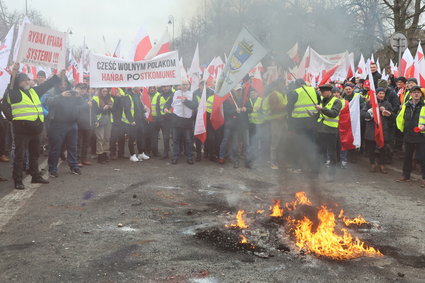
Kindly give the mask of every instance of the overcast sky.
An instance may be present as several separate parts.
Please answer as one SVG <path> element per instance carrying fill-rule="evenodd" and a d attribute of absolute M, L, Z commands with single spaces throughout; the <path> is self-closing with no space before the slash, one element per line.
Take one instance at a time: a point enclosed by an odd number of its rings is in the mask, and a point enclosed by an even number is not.
<path fill-rule="evenodd" d="M 45 18 L 57 29 L 61 31 L 73 30 L 70 36 L 70 45 L 81 45 L 85 36 L 88 47 L 96 52 L 105 53 L 105 46 L 102 36 L 105 36 L 108 50 L 112 52 L 120 38 L 122 42 L 121 54 L 127 56 L 128 51 L 133 40 L 140 26 L 144 27 L 151 36 L 152 45 L 154 40 L 158 40 L 167 28 L 172 39 L 172 25 L 167 24 L 170 16 L 174 16 L 175 22 L 175 33 L 177 37 L 182 22 L 189 20 L 192 15 L 196 12 L 196 5 L 203 2 L 199 0 L 167 0 L 27 0 L 29 9 L 34 8 L 40 11 Z M 25 11 L 25 0 L 3 0 L 6 6 L 10 12 L 16 10 L 23 12 Z"/>

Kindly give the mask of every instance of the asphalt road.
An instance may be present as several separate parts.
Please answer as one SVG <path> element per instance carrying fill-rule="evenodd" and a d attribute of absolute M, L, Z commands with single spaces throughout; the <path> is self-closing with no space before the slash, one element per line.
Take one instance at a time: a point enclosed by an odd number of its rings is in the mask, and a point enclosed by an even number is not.
<path fill-rule="evenodd" d="M 205 160 L 192 166 L 182 162 L 174 166 L 162 160 L 155 159 L 134 164 L 126 160 L 113 161 L 108 164 L 84 167 L 82 176 L 71 175 L 63 163 L 59 169 L 59 179 L 53 179 L 49 185 L 29 187 L 24 193 L 12 190 L 12 182 L 0 183 L 0 282 L 340 282 L 344 281 L 369 282 L 425 282 L 425 190 L 416 182 L 400 184 L 393 181 L 400 175 L 392 171 L 388 175 L 368 173 L 367 163 L 352 164 L 349 170 L 338 170 L 336 183 L 311 182 L 306 175 L 266 169 L 233 169 L 230 163 L 223 166 Z M 197 231 L 214 227 L 223 227 L 227 223 L 233 222 L 236 211 L 240 208 L 252 213 L 259 209 L 267 210 L 273 199 L 292 200 L 296 191 L 306 191 L 315 205 L 326 204 L 344 209 L 347 215 L 354 216 L 360 214 L 375 226 L 370 231 L 353 233 L 369 244 L 380 249 L 385 256 L 376 258 L 362 258 L 346 261 L 333 261 L 302 253 L 295 245 L 288 244 L 290 251 L 274 251 L 271 257 L 263 258 L 248 252 L 227 250 L 194 236 Z M 4 172 L 10 165 L 2 163 L 0 169 Z M 285 230 L 273 231 L 284 238 Z"/>

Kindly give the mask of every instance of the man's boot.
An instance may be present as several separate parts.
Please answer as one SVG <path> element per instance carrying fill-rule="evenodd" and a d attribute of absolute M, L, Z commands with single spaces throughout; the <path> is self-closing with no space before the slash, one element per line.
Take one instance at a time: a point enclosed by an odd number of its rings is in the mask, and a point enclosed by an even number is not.
<path fill-rule="evenodd" d="M 25 188 L 25 187 L 22 182 L 21 180 L 15 180 L 15 189 L 20 190 L 24 190 Z"/>
<path fill-rule="evenodd" d="M 32 183 L 47 184 L 49 184 L 49 181 L 43 178 L 39 175 L 35 176 L 33 176 L 31 182 Z"/>

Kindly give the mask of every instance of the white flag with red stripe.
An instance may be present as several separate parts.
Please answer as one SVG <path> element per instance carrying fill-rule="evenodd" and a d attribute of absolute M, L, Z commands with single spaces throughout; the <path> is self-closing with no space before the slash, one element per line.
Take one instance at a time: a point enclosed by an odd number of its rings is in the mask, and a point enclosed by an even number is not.
<path fill-rule="evenodd" d="M 358 75 L 361 79 L 365 79 L 367 75 L 366 68 L 366 63 L 363 54 L 361 54 L 359 62 L 357 69 L 357 77 Z"/>
<path fill-rule="evenodd" d="M 195 123 L 194 132 L 194 136 L 200 140 L 203 144 L 205 142 L 207 137 L 206 124 L 207 121 L 206 116 L 206 89 L 207 87 L 205 81 L 204 84 L 200 102 L 198 106 L 197 114 Z"/>
<path fill-rule="evenodd" d="M 361 144 L 361 133 L 360 110 L 360 96 L 355 96 L 349 103 L 345 100 L 345 108 L 341 109 L 339 121 L 339 132 L 341 147 L 344 151 L 353 149 L 360 148 Z"/>
<path fill-rule="evenodd" d="M 394 63 L 391 58 L 390 60 L 390 64 L 391 74 L 393 74 L 395 78 L 399 77 L 399 72 L 398 68 Z"/>
<path fill-rule="evenodd" d="M 9 61 L 9 58 L 12 48 L 14 33 L 14 29 L 15 27 L 14 24 L 8 32 L 5 38 L 1 43 L 0 50 L 0 99 L 2 98 L 5 91 L 10 80 L 10 75 L 7 70 Z"/>
<path fill-rule="evenodd" d="M 161 54 L 166 53 L 171 51 L 170 44 L 170 38 L 168 32 L 169 31 L 165 31 L 161 38 L 156 45 L 154 45 L 145 57 L 144 59 L 147 60 L 151 59 Z"/>
<path fill-rule="evenodd" d="M 421 43 L 419 40 L 417 51 L 414 60 L 414 76 L 418 81 L 419 83 L 420 79 L 420 73 L 419 75 L 420 69 L 419 63 L 422 59 L 423 61 L 424 55 L 423 50 L 421 44 Z M 423 75 L 425 75 L 424 73 Z"/>
<path fill-rule="evenodd" d="M 149 35 L 143 27 L 141 27 L 138 31 L 132 45 L 129 56 L 129 60 L 139 61 L 144 60 L 149 51 L 151 50 L 152 46 Z"/>
<path fill-rule="evenodd" d="M 370 91 L 369 92 L 370 102 L 373 110 L 374 128 L 375 141 L 378 148 L 382 148 L 384 145 L 384 139 L 382 121 L 379 106 L 376 95 L 375 85 L 372 73 L 369 68 Z"/>
<path fill-rule="evenodd" d="M 287 53 L 290 58 L 291 58 L 294 63 L 298 64 L 300 60 L 299 56 L 298 41 Z"/>
<path fill-rule="evenodd" d="M 400 74 L 405 77 L 408 78 L 410 78 L 414 76 L 414 59 L 411 54 L 410 50 L 407 48 L 404 52 L 401 60 L 400 67 Z"/>
<path fill-rule="evenodd" d="M 113 54 L 113 57 L 120 58 L 121 56 L 121 38 L 118 42 Z"/>
<path fill-rule="evenodd" d="M 258 63 L 256 67 L 253 68 L 250 73 L 249 73 L 252 78 L 252 86 L 259 94 L 261 97 L 264 93 L 264 86 L 261 70 L 263 68 L 261 63 L 262 62 Z"/>
<path fill-rule="evenodd" d="M 200 78 L 202 70 L 201 69 L 200 65 L 199 52 L 199 47 L 197 43 L 196 47 L 192 61 L 191 65 L 189 69 L 188 74 L 190 79 L 191 85 L 191 90 L 192 92 L 196 90 L 199 86 Z"/>

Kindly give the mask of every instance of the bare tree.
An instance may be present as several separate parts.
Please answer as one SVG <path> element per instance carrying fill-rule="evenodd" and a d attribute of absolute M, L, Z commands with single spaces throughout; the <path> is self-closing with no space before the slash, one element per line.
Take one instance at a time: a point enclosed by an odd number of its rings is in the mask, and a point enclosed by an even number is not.
<path fill-rule="evenodd" d="M 425 25 L 420 23 L 421 16 L 425 10 L 425 1 L 421 0 L 381 0 L 384 7 L 391 12 L 388 23 L 392 26 L 395 32 L 401 32 L 406 34 L 409 40 L 412 40 L 415 33 Z"/>

